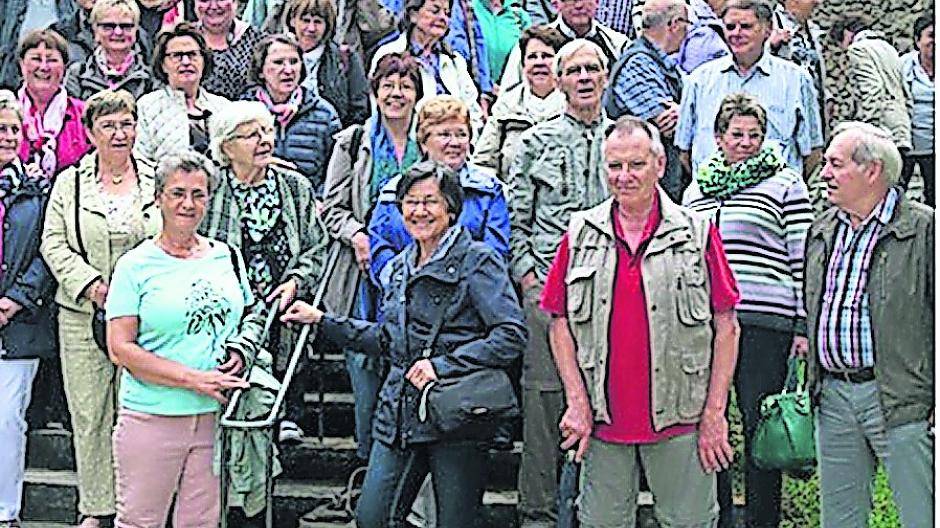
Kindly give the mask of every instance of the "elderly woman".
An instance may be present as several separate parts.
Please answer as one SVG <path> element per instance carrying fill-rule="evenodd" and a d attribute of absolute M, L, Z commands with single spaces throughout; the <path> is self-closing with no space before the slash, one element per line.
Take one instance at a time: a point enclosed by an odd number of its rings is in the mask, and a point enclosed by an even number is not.
<path fill-rule="evenodd" d="M 341 51 L 333 39 L 336 28 L 337 14 L 334 0 L 290 0 L 283 13 L 284 24 L 296 37 L 303 52 L 303 60 L 308 72 L 302 82 L 304 87 L 317 92 L 334 106 L 344 127 L 364 122 L 370 115 L 368 85 L 361 56 L 351 51 Z"/>
<path fill-rule="evenodd" d="M 17 93 L 23 116 L 23 134 L 25 139 L 20 146 L 20 158 L 25 162 L 38 164 L 46 178 L 51 178 L 62 169 L 77 162 L 90 148 L 81 120 L 84 104 L 81 100 L 70 96 L 63 84 L 65 65 L 68 61 L 67 44 L 59 34 L 48 30 L 35 30 L 28 33 L 21 41 L 17 52 L 23 84 Z"/>
<path fill-rule="evenodd" d="M 914 40 L 916 49 L 902 56 L 902 72 L 911 93 L 912 103 L 909 108 L 911 115 L 913 148 L 910 155 L 906 157 L 901 177 L 902 185 L 906 187 L 912 177 L 915 163 L 919 168 L 924 184 L 924 202 L 931 207 L 935 207 L 935 160 L 934 131 L 935 121 L 934 62 L 934 13 L 930 12 L 918 18 L 914 25 Z"/>
<path fill-rule="evenodd" d="M 428 160 L 411 167 L 397 186 L 397 203 L 413 241 L 388 264 L 381 307 L 385 322 L 374 323 L 327 314 L 298 300 L 281 319 L 285 322 L 318 323 L 318 339 L 364 351 L 371 355 L 390 355 L 391 367 L 381 390 L 373 428 L 374 441 L 358 507 L 357 524 L 360 528 L 401 526 L 426 474 L 432 473 L 440 527 L 455 528 L 476 526 L 486 477 L 485 456 L 477 442 L 464 438 L 444 437 L 435 424 L 418 418 L 419 397 L 426 384 L 439 378 L 452 378 L 483 369 L 505 370 L 522 352 L 526 338 L 524 317 L 508 275 L 505 259 L 484 244 L 476 243 L 467 229 L 458 222 L 464 201 L 460 184 L 447 166 Z M 429 344 L 428 328 L 439 328 L 436 338 Z"/>
<path fill-rule="evenodd" d="M 131 93 L 135 99 L 151 91 L 153 87 L 153 83 L 147 61 L 136 46 L 140 12 L 136 0 L 99 0 L 91 10 L 90 20 L 93 27 L 96 46 L 91 56 L 83 62 L 71 64 L 66 74 L 65 83 L 67 91 L 74 96 L 84 100 L 105 89 L 117 90 L 122 89 Z"/>
<path fill-rule="evenodd" d="M 136 107 L 133 97 L 126 91 L 103 91 L 88 99 L 83 119 L 88 136 L 95 148 L 74 167 L 67 169 L 56 178 L 45 219 L 41 251 L 58 283 L 56 295 L 61 346 L 60 351 L 67 400 L 71 417 L 78 479 L 79 505 L 83 528 L 92 528 L 108 524 L 115 513 L 115 506 L 111 430 L 114 422 L 118 371 L 93 339 L 91 326 L 94 309 L 104 309 L 112 273 L 117 259 L 144 239 L 160 232 L 160 214 L 154 200 L 154 167 L 148 161 L 136 159 L 132 154 L 136 133 Z"/>
<path fill-rule="evenodd" d="M 0 234 L 3 250 L 1 257 L 3 273 L 0 277 L 0 339 L 4 345 L 0 357 L 0 441 L 5 451 L 0 460 L 0 526 L 19 526 L 18 519 L 21 506 L 26 446 L 26 412 L 32 392 L 32 384 L 42 358 L 54 357 L 56 351 L 55 322 L 51 299 L 55 283 L 39 254 L 43 217 L 49 181 L 40 176 L 37 166 L 24 167 L 18 156 L 24 122 L 17 98 L 10 91 L 0 91 L 0 222 L 5 226 Z"/>
<path fill-rule="evenodd" d="M 470 116 L 467 107 L 459 100 L 450 96 L 439 96 L 429 100 L 420 110 L 417 121 L 417 136 L 422 151 L 426 158 L 444 164 L 456 173 L 463 192 L 463 201 L 458 222 L 466 228 L 472 239 L 483 242 L 502 257 L 508 257 L 509 216 L 501 182 L 491 174 L 467 162 L 471 140 Z M 373 279 L 377 282 L 386 264 L 412 241 L 396 201 L 395 190 L 399 182 L 396 178 L 385 185 L 369 223 L 369 232 L 371 248 L 371 270 Z"/>
<path fill-rule="evenodd" d="M 235 99 L 246 90 L 251 83 L 249 78 L 253 51 L 258 43 L 265 35 L 259 30 L 236 18 L 236 11 L 238 0 L 195 0 L 194 5 L 198 25 L 212 54 L 214 66 L 212 71 L 206 73 L 205 86 L 210 92 L 219 94 L 229 99 Z"/>
<path fill-rule="evenodd" d="M 396 39 L 379 47 L 373 58 L 370 73 L 374 72 L 380 59 L 390 53 L 411 53 L 421 64 L 422 87 L 423 97 L 418 103 L 419 109 L 425 99 L 441 94 L 450 94 L 465 102 L 469 108 L 473 130 L 479 133 L 484 123 L 484 115 L 478 100 L 479 93 L 463 56 L 452 51 L 443 41 L 448 31 L 451 9 L 451 0 L 407 0 L 401 23 L 401 35 Z"/>
<path fill-rule="evenodd" d="M 685 199 L 687 207 L 710 215 L 718 227 L 729 263 L 737 280 L 741 296 L 737 311 L 741 328 L 740 349 L 734 381 L 738 404 L 743 416 L 745 435 L 747 507 L 746 514 L 748 526 L 775 526 L 779 523 L 781 473 L 757 469 L 749 454 L 749 445 L 757 424 L 761 399 L 782 389 L 786 376 L 788 355 L 806 353 L 808 345 L 802 296 L 805 240 L 812 217 L 808 191 L 801 175 L 787 167 L 776 146 L 764 142 L 768 124 L 766 111 L 753 96 L 740 93 L 724 97 L 715 120 L 716 141 L 719 148 L 699 169 Z M 724 507 L 731 507 L 730 475 L 723 471 L 719 476 L 719 503 Z"/>
<path fill-rule="evenodd" d="M 279 298 L 279 310 L 285 309 L 296 296 L 311 292 L 319 280 L 326 241 L 316 209 L 314 186 L 304 176 L 273 163 L 274 119 L 262 103 L 250 101 L 238 101 L 230 104 L 212 120 L 211 146 L 212 156 L 221 166 L 219 187 L 208 206 L 208 212 L 199 232 L 210 238 L 225 241 L 240 252 L 247 265 L 247 281 L 254 295 L 269 302 Z M 285 418 L 281 425 L 284 440 L 295 441 L 303 434 L 296 422 L 302 414 L 302 380 L 288 395 Z M 273 331 L 265 347 L 275 355 L 274 372 L 282 376 L 296 338 L 290 328 L 278 333 Z"/>
<path fill-rule="evenodd" d="M 182 23 L 170 30 L 162 32 L 157 39 L 151 68 L 155 78 L 166 86 L 143 96 L 138 101 L 138 136 L 134 151 L 140 158 L 157 161 L 174 152 L 191 149 L 204 154 L 208 149 L 208 117 L 228 102 L 226 98 L 207 92 L 202 85 L 204 77 L 213 69 L 212 56 L 201 33 L 192 24 Z"/>
<path fill-rule="evenodd" d="M 536 26 L 523 31 L 519 44 L 525 81 L 500 93 L 491 110 L 491 114 L 474 146 L 473 162 L 482 166 L 494 169 L 501 180 L 506 181 L 521 133 L 534 125 L 564 113 L 567 104 L 563 93 L 558 88 L 557 79 L 552 64 L 556 53 L 567 41 L 558 30 L 543 26 Z"/>
<path fill-rule="evenodd" d="M 284 160 L 295 164 L 300 172 L 310 180 L 319 197 L 322 191 L 329 156 L 333 146 L 333 135 L 342 128 L 334 108 L 313 90 L 299 85 L 305 74 L 305 66 L 301 60 L 302 51 L 296 40 L 289 34 L 276 34 L 264 38 L 257 46 L 252 62 L 252 79 L 258 84 L 242 94 L 242 99 L 260 101 L 275 117 L 276 137 L 274 154 Z"/>
<path fill-rule="evenodd" d="M 342 248 L 331 277 L 324 302 L 328 309 L 337 314 L 350 314 L 361 319 L 375 320 L 376 288 L 370 281 L 366 280 L 371 249 L 367 226 L 380 191 L 390 180 L 401 175 L 421 157 L 418 145 L 411 133 L 415 103 L 421 96 L 420 66 L 411 56 L 392 53 L 380 59 L 371 80 L 372 95 L 379 111 L 364 124 L 353 126 L 339 133 L 329 165 L 324 196 L 323 221 L 330 234 Z M 355 350 L 346 349 L 346 362 L 354 395 L 357 454 L 362 461 L 367 460 L 371 446 L 371 419 L 376 403 L 384 369 L 382 361 Z"/>
<path fill-rule="evenodd" d="M 118 259 L 107 298 L 108 344 L 112 360 L 122 368 L 117 424 L 113 436 L 117 505 L 116 526 L 163 526 L 175 495 L 174 526 L 217 526 L 220 514 L 219 479 L 213 469 L 216 417 L 229 389 L 249 386 L 238 375 L 255 356 L 262 325 L 257 310 L 246 309 L 254 299 L 239 252 L 220 242 L 198 235 L 196 231 L 204 216 L 215 186 L 214 169 L 206 158 L 190 151 L 165 157 L 156 171 L 155 194 L 162 218 L 162 228 L 158 236 L 147 239 Z"/>

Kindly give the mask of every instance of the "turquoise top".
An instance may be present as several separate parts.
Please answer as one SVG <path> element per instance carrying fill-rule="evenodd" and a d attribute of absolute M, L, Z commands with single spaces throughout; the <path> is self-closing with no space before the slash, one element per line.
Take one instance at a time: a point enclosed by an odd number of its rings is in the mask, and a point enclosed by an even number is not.
<path fill-rule="evenodd" d="M 107 320 L 134 315 L 139 321 L 137 343 L 147 351 L 194 369 L 207 371 L 215 368 L 225 360 L 225 342 L 237 332 L 244 310 L 253 300 L 240 255 L 237 259 L 242 272 L 237 276 L 233 268 L 229 246 L 216 241 L 210 241 L 211 246 L 204 256 L 194 259 L 182 259 L 171 256 L 156 245 L 154 239 L 147 239 L 119 259 L 113 274 L 106 303 Z M 184 416 L 218 411 L 221 404 L 212 398 L 187 389 L 164 386 L 140 381 L 124 368 L 119 393 L 120 405 L 126 409 L 155 415 Z"/>
<path fill-rule="evenodd" d="M 521 8 L 517 0 L 503 0 L 502 9 L 499 13 L 494 13 L 491 9 L 489 0 L 473 0 L 473 10 L 483 34 L 491 74 L 494 80 L 500 79 L 507 59 L 514 46 L 518 43 L 522 31 L 532 25 L 531 17 L 528 12 Z"/>

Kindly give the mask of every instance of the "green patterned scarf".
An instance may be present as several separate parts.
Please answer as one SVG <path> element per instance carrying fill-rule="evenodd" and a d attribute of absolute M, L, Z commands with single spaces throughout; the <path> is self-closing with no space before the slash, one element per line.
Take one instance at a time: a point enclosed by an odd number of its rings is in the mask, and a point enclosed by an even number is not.
<path fill-rule="evenodd" d="M 786 165 L 776 148 L 769 146 L 764 146 L 756 155 L 732 165 L 728 165 L 723 152 L 719 149 L 699 166 L 696 176 L 696 180 L 703 195 L 712 198 L 724 198 L 734 194 L 742 189 L 752 186 L 778 173 Z"/>

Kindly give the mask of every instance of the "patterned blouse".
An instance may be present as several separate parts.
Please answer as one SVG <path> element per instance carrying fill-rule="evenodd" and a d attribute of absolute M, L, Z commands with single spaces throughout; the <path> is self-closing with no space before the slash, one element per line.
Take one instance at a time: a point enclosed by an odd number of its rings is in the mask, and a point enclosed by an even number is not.
<path fill-rule="evenodd" d="M 202 87 L 211 93 L 223 96 L 231 100 L 237 100 L 242 93 L 253 83 L 249 80 L 252 61 L 252 55 L 255 45 L 267 35 L 252 26 L 248 26 L 240 36 L 236 37 L 230 35 L 228 49 L 212 52 L 213 65 L 212 72 L 203 79 Z"/>

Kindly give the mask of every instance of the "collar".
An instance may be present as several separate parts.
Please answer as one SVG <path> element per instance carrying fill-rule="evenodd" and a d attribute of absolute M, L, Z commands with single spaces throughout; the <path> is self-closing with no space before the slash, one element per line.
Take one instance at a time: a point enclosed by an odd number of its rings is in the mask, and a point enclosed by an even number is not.
<path fill-rule="evenodd" d="M 437 262 L 447 260 L 451 249 L 462 237 L 465 231 L 459 223 L 450 226 L 443 236 L 438 246 L 427 262 L 420 266 L 417 265 L 417 260 L 420 250 L 417 242 L 412 242 L 408 251 L 406 260 L 408 273 L 412 278 L 419 273 L 424 274 L 424 273 L 441 278 L 441 270 L 435 269 L 442 266 L 434 266 Z M 445 266 L 446 275 L 453 279 L 457 279 L 457 270 L 452 262 Z"/>
<path fill-rule="evenodd" d="M 748 75 L 750 75 L 758 71 L 767 76 L 771 75 L 772 62 L 771 53 L 766 50 L 765 48 L 759 60 L 757 61 Z M 739 71 L 733 57 L 733 54 L 729 53 L 728 54 L 713 60 L 722 62 L 718 62 L 720 71 L 725 72 L 732 71 L 739 74 Z"/>
<path fill-rule="evenodd" d="M 606 117 L 606 113 L 602 107 L 598 116 L 590 123 L 585 123 L 577 119 L 567 112 L 567 107 L 562 113 L 562 117 L 572 125 L 578 128 L 595 130 L 605 125 Z"/>
<path fill-rule="evenodd" d="M 468 162 L 459 170 L 458 177 L 460 184 L 463 189 L 471 189 L 490 194 L 499 194 L 501 191 L 501 186 L 499 180 L 490 172 L 486 169 Z"/>
<path fill-rule="evenodd" d="M 892 218 L 899 199 L 900 191 L 896 188 L 891 188 L 884 197 L 860 225 L 859 228 L 863 228 L 869 225 L 873 220 L 884 226 L 888 225 Z M 835 214 L 839 221 L 851 227 L 849 215 L 844 210 L 840 210 Z"/>
<path fill-rule="evenodd" d="M 648 246 L 650 251 L 659 247 L 671 245 L 681 239 L 672 233 L 689 228 L 679 205 L 675 204 L 657 184 L 657 191 L 658 195 L 655 199 L 658 204 L 658 209 L 660 217 L 658 225 L 652 235 L 653 239 L 662 240 L 656 244 Z M 592 212 L 585 216 L 585 222 L 607 236 L 613 238 L 614 234 L 611 211 L 614 206 L 614 198 L 610 197 L 600 205 L 590 210 Z"/>
<path fill-rule="evenodd" d="M 884 33 L 880 31 L 872 29 L 865 29 L 855 34 L 853 38 L 853 43 L 860 42 L 866 40 L 883 40 L 885 37 Z"/>
<path fill-rule="evenodd" d="M 558 30 L 567 37 L 572 39 L 577 38 L 585 38 L 585 39 L 594 37 L 598 32 L 598 25 L 596 20 L 592 18 L 591 27 L 585 35 L 579 36 L 576 33 L 571 27 L 566 24 L 560 15 L 559 15 L 557 19 Z"/>
<path fill-rule="evenodd" d="M 667 67 L 676 67 L 676 61 L 667 53 L 655 43 L 645 36 L 641 35 L 636 41 L 638 45 L 642 46 L 654 54 L 663 65 Z"/>

